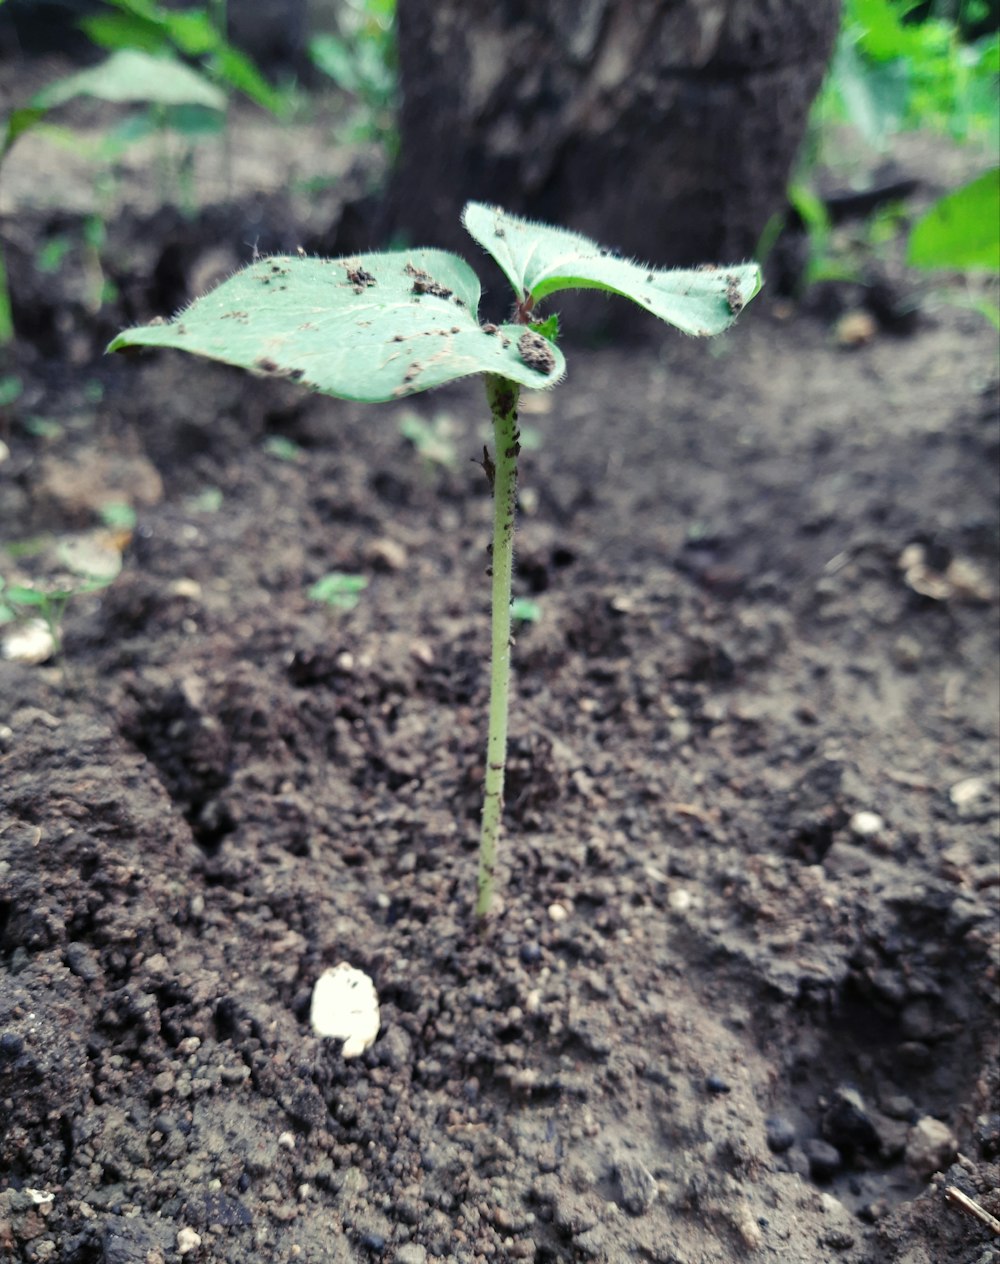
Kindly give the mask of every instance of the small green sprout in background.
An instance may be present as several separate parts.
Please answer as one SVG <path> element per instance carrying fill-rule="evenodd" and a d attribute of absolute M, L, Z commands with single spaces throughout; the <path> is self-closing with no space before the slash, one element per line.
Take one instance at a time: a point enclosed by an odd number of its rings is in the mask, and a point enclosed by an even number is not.
<path fill-rule="evenodd" d="M 339 572 L 332 572 L 317 580 L 308 590 L 307 595 L 312 600 L 323 603 L 338 611 L 345 612 L 352 610 L 359 604 L 361 594 L 368 585 L 368 580 L 364 576 Z"/>
<path fill-rule="evenodd" d="M 99 515 L 104 526 L 112 530 L 130 532 L 135 528 L 137 517 L 134 507 L 126 502 L 113 501 L 105 503 L 100 507 Z"/>
<path fill-rule="evenodd" d="M 432 421 L 427 421 L 414 411 L 403 416 L 399 422 L 400 433 L 417 451 L 428 469 L 434 465 L 454 470 L 458 465 L 458 455 L 454 437 L 455 426 L 452 418 L 445 414 L 437 414 Z"/>
<path fill-rule="evenodd" d="M 298 444 L 284 436 L 276 435 L 269 435 L 264 441 L 263 445 L 265 452 L 279 460 L 288 463 L 297 464 L 302 461 L 304 454 L 303 450 Z"/>
<path fill-rule="evenodd" d="M 542 613 L 540 605 L 531 599 L 520 597 L 514 599 L 511 603 L 510 611 L 512 620 L 516 622 L 527 623 L 534 623 L 540 621 Z"/>
<path fill-rule="evenodd" d="M 309 55 L 316 68 L 331 79 L 355 104 L 351 115 L 341 130 L 340 139 L 350 143 L 373 141 L 382 145 L 390 159 L 398 151 L 398 135 L 395 118 L 398 89 L 398 62 L 395 29 L 396 0 L 349 0 L 337 7 L 337 31 L 315 35 L 309 42 Z"/>
<path fill-rule="evenodd" d="M 20 399 L 23 392 L 23 384 L 19 376 L 11 374 L 0 375 L 0 408 L 9 407 Z"/>
<path fill-rule="evenodd" d="M 63 654 L 62 627 L 67 607 L 76 598 L 102 590 L 114 582 L 121 570 L 122 562 L 120 546 L 98 533 L 66 537 L 54 543 L 46 538 L 36 538 L 6 545 L 3 551 L 14 565 L 32 557 L 40 574 L 28 582 L 11 582 L 0 575 L 0 624 L 15 623 L 44 630 L 48 638 L 33 642 L 22 655 L 8 635 L 3 641 L 4 656 L 30 662 L 41 662 Z"/>
<path fill-rule="evenodd" d="M 469 203 L 462 220 L 473 239 L 493 256 L 512 285 L 515 308 L 503 325 L 479 322 L 480 282 L 468 263 L 452 253 L 431 249 L 410 249 L 335 259 L 279 256 L 255 261 L 183 311 L 183 318 L 124 331 L 108 348 L 173 347 L 347 399 L 369 402 L 391 402 L 469 375 L 483 375 L 494 431 L 494 450 L 481 460 L 493 494 L 490 693 L 476 910 L 481 919 L 491 912 L 505 781 L 511 646 L 513 547 L 518 456 L 521 450 L 518 409 L 521 388 L 548 390 L 563 378 L 566 364 L 552 320 L 540 321 L 537 304 L 561 290 L 589 288 L 623 296 L 687 333 L 703 337 L 727 330 L 761 286 L 760 268 L 755 264 L 666 271 L 625 260 L 578 234 L 515 217 L 494 206 Z"/>
<path fill-rule="evenodd" d="M 213 486 L 209 486 L 188 497 L 184 503 L 187 510 L 194 513 L 217 513 L 222 507 L 224 500 L 224 495 L 221 489 Z"/>
<path fill-rule="evenodd" d="M 68 604 L 75 598 L 104 589 L 112 583 L 116 576 L 95 576 L 88 579 L 81 577 L 78 583 L 62 586 L 31 587 L 24 585 L 6 585 L 0 576 L 0 623 L 38 619 L 47 631 L 52 648 L 43 657 L 59 657 L 63 651 L 62 626 Z"/>

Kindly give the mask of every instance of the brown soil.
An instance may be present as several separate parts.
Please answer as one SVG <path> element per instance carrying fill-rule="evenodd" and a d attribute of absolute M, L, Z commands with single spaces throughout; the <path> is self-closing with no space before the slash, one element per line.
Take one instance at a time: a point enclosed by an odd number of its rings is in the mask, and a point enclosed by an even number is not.
<path fill-rule="evenodd" d="M 169 354 L 106 362 L 96 352 L 117 321 L 166 309 L 220 243 L 245 257 L 246 222 L 208 218 L 184 230 L 160 215 L 108 243 L 123 302 L 96 318 L 73 292 L 23 299 L 19 318 L 41 317 L 17 353 L 24 394 L 6 410 L 0 540 L 40 542 L 93 525 L 101 503 L 131 499 L 139 515 L 116 583 L 69 606 L 63 665 L 0 665 L 0 1254 L 13 1260 L 83 1264 L 529 1260 L 710 1264 L 771 1259 L 796 1264 L 987 1264 L 1000 1258 L 990 1229 L 945 1199 L 950 1185 L 998 1215 L 997 461 L 995 336 L 977 315 L 951 309 L 923 314 L 913 334 L 842 350 L 820 322 L 757 302 L 730 337 L 705 345 L 658 332 L 647 346 L 571 350 L 567 384 L 526 402 L 517 586 L 543 613 L 518 633 L 501 909 L 483 933 L 471 917 L 487 692 L 489 494 L 475 460 L 488 436 L 481 387 L 467 382 L 409 406 L 451 419 L 458 460 L 428 465 L 399 434 L 403 406 L 363 409 Z M 321 969 L 344 960 L 370 974 L 381 998 L 381 1036 L 354 1061 L 309 1028 L 310 991 Z M 358 608 L 341 614 L 307 599 L 309 584 L 333 569 L 370 579 Z M 919 1141 L 931 1117 L 955 1138 L 929 1157 Z M 153 248 L 173 232 L 192 244 L 164 260 Z M 9 560 L 5 574 L 30 573 L 43 553 Z M 43 214 L 18 230 L 32 241 L 51 223 Z M 839 1152 L 825 1177 L 820 1139 Z M 15 250 L 16 284 L 31 280 Z"/>

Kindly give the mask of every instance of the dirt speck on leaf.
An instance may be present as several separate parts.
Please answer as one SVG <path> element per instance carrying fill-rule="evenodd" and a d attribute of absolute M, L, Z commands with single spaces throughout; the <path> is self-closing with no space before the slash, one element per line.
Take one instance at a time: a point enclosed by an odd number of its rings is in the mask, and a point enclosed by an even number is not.
<path fill-rule="evenodd" d="M 530 368 L 547 375 L 551 374 L 555 369 L 556 361 L 551 345 L 545 337 L 532 330 L 528 330 L 520 336 L 517 346 L 522 359 Z"/>
<path fill-rule="evenodd" d="M 426 271 L 407 263 L 404 269 L 405 273 L 413 279 L 412 292 L 418 295 L 429 295 L 442 298 L 448 298 L 453 296 L 453 291 L 438 282 Z"/>

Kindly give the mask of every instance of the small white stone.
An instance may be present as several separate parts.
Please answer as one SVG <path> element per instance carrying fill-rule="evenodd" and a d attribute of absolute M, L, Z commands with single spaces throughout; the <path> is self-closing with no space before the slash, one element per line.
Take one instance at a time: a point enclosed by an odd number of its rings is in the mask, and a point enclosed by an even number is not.
<path fill-rule="evenodd" d="M 860 839 L 868 839 L 876 837 L 884 831 L 885 825 L 883 818 L 873 811 L 858 811 L 851 816 L 849 823 L 849 829 L 854 836 Z"/>
<path fill-rule="evenodd" d="M 693 900 L 691 893 L 687 890 L 683 888 L 677 888 L 670 891 L 668 898 L 668 905 L 675 912 L 682 913 L 686 911 L 691 907 Z"/>
<path fill-rule="evenodd" d="M 967 807 L 979 800 L 987 798 L 989 791 L 985 779 L 978 777 L 970 777 L 962 780 L 952 785 L 949 791 L 949 798 L 954 805 L 960 808 Z"/>
<path fill-rule="evenodd" d="M 200 599 L 202 592 L 202 586 L 195 579 L 180 577 L 171 583 L 168 590 L 171 595 L 186 599 L 195 600 Z"/>
<path fill-rule="evenodd" d="M 27 621 L 20 627 L 9 631 L 2 639 L 2 656 L 12 661 L 30 665 L 39 665 L 51 658 L 55 650 L 55 642 L 51 632 L 42 620 L 32 619 Z"/>
<path fill-rule="evenodd" d="M 911 1170 L 920 1177 L 928 1178 L 936 1172 L 946 1170 L 954 1161 L 958 1152 L 958 1142 L 950 1128 L 941 1121 L 929 1116 L 924 1116 L 917 1120 L 908 1133 L 906 1148 L 906 1161 Z"/>
<path fill-rule="evenodd" d="M 296 1143 L 294 1134 L 289 1131 L 284 1131 L 278 1135 L 277 1143 L 279 1147 L 290 1151 L 295 1149 Z"/>
<path fill-rule="evenodd" d="M 342 962 L 335 967 L 324 971 L 314 986 L 310 1016 L 311 1026 L 318 1036 L 344 1040 L 342 1052 L 345 1059 L 359 1056 L 374 1043 L 380 1028 L 380 1018 L 377 992 L 370 977 L 346 963 Z"/>
<path fill-rule="evenodd" d="M 178 1254 L 183 1256 L 188 1254 L 200 1247 L 202 1239 L 198 1233 L 192 1228 L 186 1226 L 179 1230 L 176 1237 Z"/>
<path fill-rule="evenodd" d="M 568 912 L 562 904 L 554 903 L 547 908 L 547 914 L 550 920 L 555 923 L 561 923 L 568 919 Z"/>

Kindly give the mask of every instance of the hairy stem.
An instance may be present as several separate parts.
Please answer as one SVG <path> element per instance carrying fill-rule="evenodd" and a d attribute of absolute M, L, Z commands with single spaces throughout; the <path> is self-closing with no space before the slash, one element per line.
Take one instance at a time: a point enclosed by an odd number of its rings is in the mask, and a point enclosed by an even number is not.
<path fill-rule="evenodd" d="M 501 376 L 486 375 L 486 391 L 494 423 L 495 445 L 495 464 L 492 473 L 494 512 L 492 559 L 491 675 L 484 801 L 481 828 L 476 913 L 481 919 L 489 914 L 492 905 L 497 845 L 502 818 L 507 740 L 511 637 L 511 601 L 518 444 L 517 415 L 519 385 Z"/>

